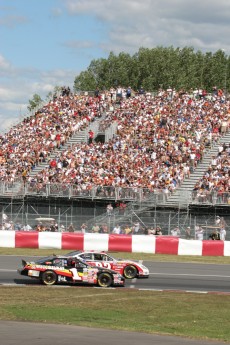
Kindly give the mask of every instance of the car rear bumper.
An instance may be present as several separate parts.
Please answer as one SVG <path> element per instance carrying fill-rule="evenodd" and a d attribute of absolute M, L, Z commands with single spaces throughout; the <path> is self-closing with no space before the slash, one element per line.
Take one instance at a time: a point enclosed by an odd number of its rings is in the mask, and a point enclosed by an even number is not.
<path fill-rule="evenodd" d="M 28 276 L 28 270 L 22 269 L 18 269 L 17 272 L 21 275 Z"/>

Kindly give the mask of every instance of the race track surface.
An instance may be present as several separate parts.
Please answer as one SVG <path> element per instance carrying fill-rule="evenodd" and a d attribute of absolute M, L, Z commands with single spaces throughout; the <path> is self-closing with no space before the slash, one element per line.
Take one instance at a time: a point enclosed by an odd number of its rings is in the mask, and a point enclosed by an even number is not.
<path fill-rule="evenodd" d="M 117 344 L 134 345 L 138 345 L 142 343 L 145 345 L 203 345 L 217 345 L 224 344 L 223 342 L 207 341 L 202 341 L 178 337 L 169 336 L 153 335 L 141 333 L 117 331 L 90 328 L 67 325 L 61 325 L 8 321 L 0 321 L 0 343 L 3 345 L 16 345 L 20 344 L 27 345 L 64 345 L 74 344 L 89 345 L 113 345 Z M 150 275 L 149 279 L 135 279 L 126 281 L 126 288 L 145 290 L 159 290 L 207 293 L 230 294 L 230 274 L 228 265 L 192 264 L 185 263 L 155 262 L 146 262 L 143 263 L 150 269 Z M 17 269 L 20 265 L 22 259 L 33 259 L 30 257 L 6 256 L 0 256 L 0 285 L 19 286 L 30 285 L 32 289 L 34 285 L 40 284 L 39 281 L 18 275 Z"/>
<path fill-rule="evenodd" d="M 86 345 L 115 345 L 119 344 L 132 345 L 139 345 L 141 344 L 148 345 L 221 345 L 225 343 L 211 341 L 213 342 L 201 341 L 197 341 L 180 337 L 166 336 L 152 335 L 141 333 L 118 331 L 71 326 L 35 323 L 19 322 L 13 322 L 1 321 L 0 323 L 1 345 L 16 345 L 20 344 L 27 345 L 71 345 L 75 344 Z"/>

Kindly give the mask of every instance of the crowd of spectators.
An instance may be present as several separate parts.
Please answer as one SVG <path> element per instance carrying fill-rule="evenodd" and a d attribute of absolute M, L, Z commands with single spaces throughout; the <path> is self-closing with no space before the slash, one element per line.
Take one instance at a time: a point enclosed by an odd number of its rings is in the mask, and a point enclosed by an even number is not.
<path fill-rule="evenodd" d="M 0 177 L 2 181 L 12 182 L 17 178 L 23 179 L 25 183 L 37 184 L 41 188 L 46 184 L 60 183 L 66 186 L 71 184 L 80 189 L 91 190 L 94 186 L 144 188 L 154 191 L 160 191 L 167 194 L 173 192 L 185 178 L 189 178 L 190 172 L 194 170 L 202 159 L 205 151 L 227 131 L 229 126 L 230 102 L 225 96 L 213 93 L 210 98 L 198 93 L 170 90 L 166 91 L 160 90 L 157 95 L 153 96 L 142 89 L 135 93 L 131 90 L 119 88 L 101 92 L 97 91 L 93 96 L 85 95 L 81 96 L 71 93 L 69 89 L 64 89 L 60 96 L 56 97 L 32 116 L 25 119 L 0 138 Z M 101 125 L 104 130 L 113 122 L 117 122 L 117 134 L 107 142 L 98 142 L 91 140 L 86 143 L 76 144 L 61 151 L 57 150 L 64 145 L 75 132 L 87 127 L 90 122 L 100 117 L 103 112 L 107 114 Z M 217 170 L 213 170 L 209 175 L 217 176 L 225 189 L 226 171 L 226 165 L 230 158 L 222 154 L 217 159 Z M 30 172 L 42 161 L 47 162 L 46 168 L 39 172 L 36 177 L 29 177 Z M 48 155 L 56 149 L 56 157 L 51 160 Z M 221 168 L 224 172 L 223 180 L 219 175 Z M 230 150 L 225 146 L 224 151 L 228 156 Z"/>
<path fill-rule="evenodd" d="M 55 97 L 45 105 L 38 110 L 34 115 L 26 118 L 20 123 L 12 127 L 8 133 L 0 136 L 0 180 L 6 182 L 12 182 L 18 179 L 22 179 L 26 182 L 28 178 L 30 171 L 42 162 L 49 162 L 49 157 L 50 153 L 64 145 L 73 134 L 87 127 L 92 121 L 101 116 L 100 102 L 93 97 L 81 95 L 81 96 L 71 93 L 69 88 L 63 88 L 61 94 Z"/>
<path fill-rule="evenodd" d="M 213 157 L 207 170 L 203 176 L 199 180 L 196 184 L 193 189 L 193 198 L 196 202 L 207 203 L 230 204 L 230 143 L 219 144 L 218 151 L 218 155 Z"/>

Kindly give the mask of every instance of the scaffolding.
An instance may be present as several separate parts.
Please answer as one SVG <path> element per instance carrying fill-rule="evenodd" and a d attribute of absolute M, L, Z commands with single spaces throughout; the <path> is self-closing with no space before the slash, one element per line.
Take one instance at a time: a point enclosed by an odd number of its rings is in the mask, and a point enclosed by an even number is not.
<path fill-rule="evenodd" d="M 118 223 L 121 227 L 132 226 L 138 222 L 143 230 L 160 226 L 164 235 L 171 235 L 171 230 L 177 227 L 181 230 L 181 238 L 185 237 L 185 231 L 187 227 L 191 227 L 191 232 L 192 238 L 195 238 L 195 230 L 197 226 L 202 226 L 205 230 L 204 235 L 204 239 L 208 239 L 211 230 L 210 226 L 214 224 L 218 214 L 211 209 L 209 211 L 192 213 L 189 209 L 166 209 L 157 207 L 157 205 L 140 205 L 136 203 L 129 203 L 125 210 L 121 210 L 116 204 L 113 204 L 113 210 L 110 216 L 107 214 L 106 209 L 108 202 L 104 202 L 84 200 L 61 200 L 41 199 L 33 200 L 23 199 L 17 200 L 12 198 L 10 202 L 0 200 L 0 212 L 2 223 L 1 229 L 4 223 L 4 217 L 7 216 L 8 221 L 14 224 L 17 230 L 18 225 L 24 226 L 29 225 L 34 229 L 37 224 L 37 219 L 42 218 L 53 218 L 60 231 L 67 231 L 71 223 L 76 231 L 81 231 L 81 226 L 83 223 L 87 224 L 87 231 L 91 233 L 93 225 L 107 225 L 110 233 Z M 224 216 L 226 224 L 227 237 L 229 237 L 228 233 L 230 229 L 230 216 L 227 212 Z"/>

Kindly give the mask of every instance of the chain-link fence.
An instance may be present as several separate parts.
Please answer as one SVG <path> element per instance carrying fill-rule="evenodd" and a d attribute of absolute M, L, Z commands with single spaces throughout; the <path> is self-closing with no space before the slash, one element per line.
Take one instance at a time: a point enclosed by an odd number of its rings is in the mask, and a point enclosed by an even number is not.
<path fill-rule="evenodd" d="M 195 231 L 198 226 L 202 226 L 204 239 L 208 239 L 214 228 L 220 228 L 216 221 L 219 220 L 218 213 L 212 210 L 208 213 L 201 213 L 192 214 L 187 210 L 181 210 L 161 209 L 148 207 L 142 208 L 131 203 L 127 204 L 125 209 L 121 209 L 119 205 L 113 204 L 113 210 L 109 215 L 107 212 L 107 203 L 97 202 L 79 201 L 76 203 L 69 201 L 69 203 L 58 200 L 55 202 L 45 199 L 43 200 L 26 202 L 13 200 L 8 204 L 2 201 L 0 205 L 1 229 L 6 229 L 6 225 L 15 230 L 21 230 L 28 226 L 34 229 L 41 223 L 49 230 L 50 224 L 55 223 L 58 231 L 68 231 L 73 226 L 75 232 L 81 231 L 82 224 L 86 224 L 87 228 L 86 232 L 91 232 L 94 225 L 102 226 L 106 225 L 109 233 L 113 232 L 114 227 L 119 224 L 122 229 L 127 226 L 134 227 L 138 222 L 140 230 L 138 233 L 143 234 L 147 234 L 149 229 L 159 227 L 161 228 L 163 235 L 171 235 L 172 230 L 179 227 L 180 231 L 180 237 L 185 238 L 186 229 L 190 226 L 191 232 L 191 238 L 195 240 L 196 236 Z M 220 215 L 220 218 L 226 230 L 227 234 L 226 239 L 230 239 L 229 233 L 230 231 L 230 216 L 228 212 L 224 216 Z"/>

